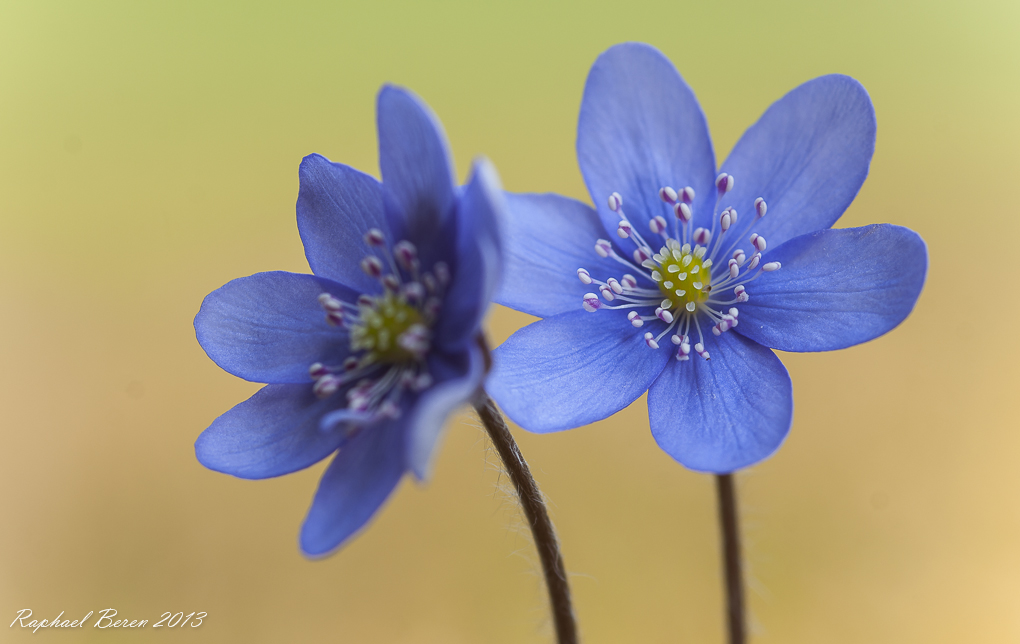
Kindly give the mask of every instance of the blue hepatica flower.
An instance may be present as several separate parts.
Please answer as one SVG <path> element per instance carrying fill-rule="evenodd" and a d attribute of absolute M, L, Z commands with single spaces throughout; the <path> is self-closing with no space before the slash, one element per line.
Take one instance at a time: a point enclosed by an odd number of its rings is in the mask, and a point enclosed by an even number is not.
<path fill-rule="evenodd" d="M 423 478 L 445 418 L 475 393 L 484 378 L 484 357 L 478 341 L 482 317 L 495 288 L 502 259 L 495 218 L 503 200 L 494 171 L 485 161 L 477 162 L 467 186 L 457 188 L 444 133 L 428 107 L 406 90 L 385 86 L 378 95 L 377 120 L 382 181 L 314 154 L 301 162 L 297 222 L 312 275 L 272 271 L 234 280 L 207 296 L 195 321 L 198 341 L 212 360 L 237 377 L 270 384 L 211 423 L 196 442 L 197 457 L 207 468 L 249 479 L 275 477 L 302 469 L 336 453 L 321 481 L 301 533 L 301 548 L 309 555 L 328 553 L 361 528 L 384 502 L 407 470 Z"/>
<path fill-rule="evenodd" d="M 787 435 L 792 421 L 792 385 L 786 369 L 770 348 L 798 352 L 842 349 L 874 338 L 896 327 L 911 311 L 926 279 L 927 255 L 923 239 L 906 228 L 885 224 L 835 230 L 830 228 L 852 201 L 867 175 L 875 143 L 875 116 L 869 97 L 857 80 L 833 74 L 804 83 L 773 104 L 739 141 L 718 174 L 706 120 L 694 94 L 669 61 L 651 46 L 633 43 L 614 46 L 597 59 L 588 77 L 579 116 L 577 151 L 581 171 L 597 209 L 559 195 L 508 195 L 506 280 L 496 301 L 543 318 L 517 332 L 495 352 L 495 364 L 488 388 L 510 418 L 533 432 L 550 432 L 588 424 L 622 410 L 647 390 L 651 432 L 663 451 L 693 470 L 723 473 L 753 464 L 773 454 Z"/>

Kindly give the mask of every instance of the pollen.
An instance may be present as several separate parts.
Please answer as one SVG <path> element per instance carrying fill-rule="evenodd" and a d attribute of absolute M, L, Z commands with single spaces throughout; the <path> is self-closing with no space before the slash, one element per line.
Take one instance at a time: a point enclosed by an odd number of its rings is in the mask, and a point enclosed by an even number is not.
<path fill-rule="evenodd" d="M 707 300 L 710 294 L 711 272 L 703 259 L 691 252 L 678 249 L 663 255 L 661 265 L 664 272 L 671 275 L 672 281 L 670 287 L 660 281 L 658 285 L 663 297 L 670 301 L 672 305 L 667 308 L 683 308 L 689 303 L 699 304 Z"/>
<path fill-rule="evenodd" d="M 380 296 L 365 298 L 359 302 L 358 308 L 360 321 L 350 328 L 350 341 L 352 351 L 366 351 L 370 361 L 395 364 L 412 362 L 420 359 L 421 353 L 419 348 L 423 341 L 427 342 L 428 328 L 420 310 L 407 301 L 403 295 L 387 292 Z"/>

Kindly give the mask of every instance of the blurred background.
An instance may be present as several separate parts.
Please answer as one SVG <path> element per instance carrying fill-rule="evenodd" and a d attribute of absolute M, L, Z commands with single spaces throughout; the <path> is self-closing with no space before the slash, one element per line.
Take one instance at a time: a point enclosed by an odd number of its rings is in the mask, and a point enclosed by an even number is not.
<path fill-rule="evenodd" d="M 927 287 L 910 319 L 884 338 L 843 352 L 782 356 L 796 383 L 793 433 L 777 456 L 739 476 L 755 642 L 1020 642 L 1020 476 L 1018 300 L 1012 295 L 1018 225 L 1015 190 L 1020 170 L 1020 5 L 1016 1 L 692 2 L 559 3 L 533 2 L 212 3 L 58 2 L 0 1 L 0 622 L 0 641 L 25 642 L 31 631 L 6 627 L 22 607 L 46 618 L 117 608 L 119 616 L 156 621 L 164 611 L 209 613 L 200 629 L 118 632 L 89 629 L 36 634 L 49 641 L 513 643 L 552 641 L 545 592 L 529 536 L 476 420 L 466 414 L 452 421 L 428 486 L 405 482 L 364 534 L 326 561 L 307 561 L 297 550 L 298 531 L 324 465 L 278 479 L 251 483 L 208 471 L 194 459 L 192 442 L 214 418 L 258 389 L 217 369 L 196 343 L 191 323 L 204 295 L 233 278 L 265 270 L 308 271 L 293 217 L 300 158 L 314 151 L 377 175 L 373 96 L 384 81 L 408 85 L 430 103 L 446 126 L 462 178 L 478 153 L 491 157 L 511 191 L 555 191 L 588 200 L 573 152 L 576 121 L 585 74 L 598 53 L 621 40 L 649 41 L 671 58 L 696 92 L 708 117 L 720 161 L 769 104 L 800 83 L 830 71 L 853 75 L 869 89 L 878 114 L 878 143 L 870 177 L 839 227 L 887 221 L 911 227 L 926 238 L 932 258 Z M 713 480 L 680 467 L 655 446 L 642 399 L 621 414 L 590 427 L 550 436 L 514 432 L 550 500 L 569 566 L 584 642 L 723 642 L 722 596 Z M 530 319 L 498 308 L 488 322 L 494 345 Z"/>

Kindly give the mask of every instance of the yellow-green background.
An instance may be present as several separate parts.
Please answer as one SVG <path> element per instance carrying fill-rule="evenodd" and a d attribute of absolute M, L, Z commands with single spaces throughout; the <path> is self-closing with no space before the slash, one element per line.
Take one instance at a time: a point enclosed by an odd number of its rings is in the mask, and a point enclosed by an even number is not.
<path fill-rule="evenodd" d="M 462 177 L 474 155 L 489 155 L 512 191 L 554 191 L 587 199 L 572 148 L 584 76 L 597 54 L 619 40 L 645 40 L 667 53 L 694 88 L 708 116 L 720 162 L 742 132 L 771 102 L 804 80 L 832 71 L 854 75 L 869 89 L 878 114 L 878 141 L 870 178 L 839 226 L 889 221 L 914 228 L 928 240 L 931 261 L 928 283 L 913 315 L 891 335 L 836 354 L 782 355 L 796 383 L 793 433 L 777 456 L 739 476 L 755 642 L 1020 642 L 1020 431 L 1016 276 L 1020 174 L 1020 7 L 1016 0 L 883 2 L 374 2 L 370 3 L 52 2 L 2 0 L 0 18 L 0 641 L 387 642 L 543 642 L 551 639 L 541 578 L 530 542 L 481 432 L 467 414 L 451 423 L 431 483 L 421 488 L 406 480 L 366 532 L 333 557 L 313 563 L 300 556 L 295 539 L 323 466 L 267 482 L 242 481 L 204 470 L 193 457 L 192 442 L 212 419 L 257 389 L 219 370 L 196 344 L 191 321 L 204 295 L 232 278 L 264 270 L 307 271 L 294 220 L 298 161 L 313 151 L 376 174 L 374 94 L 384 81 L 407 85 L 429 102 L 445 124 Z M 551 503 L 572 578 L 581 629 L 587 642 L 722 642 L 721 594 L 712 479 L 686 471 L 657 449 L 649 433 L 643 399 L 609 421 L 548 437 L 514 430 Z M 6 627 L 18 609 L 75 616 L 108 607 L 155 622 L 163 611 L 208 611 L 202 628 L 118 633 L 93 629 L 35 634 Z M 494 343 L 527 321 L 523 315 L 497 310 L 489 322 Z"/>

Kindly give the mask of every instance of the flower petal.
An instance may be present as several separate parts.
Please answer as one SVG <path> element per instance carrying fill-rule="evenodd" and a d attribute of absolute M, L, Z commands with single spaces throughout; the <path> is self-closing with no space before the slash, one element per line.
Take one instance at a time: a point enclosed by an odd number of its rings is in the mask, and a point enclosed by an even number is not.
<path fill-rule="evenodd" d="M 331 162 L 321 155 L 313 154 L 304 158 L 299 169 L 300 185 L 297 206 L 297 221 L 307 260 L 314 273 L 349 286 L 363 293 L 374 293 L 380 290 L 378 281 L 366 275 L 360 268 L 360 260 L 370 252 L 362 237 L 371 228 L 377 228 L 390 235 L 383 208 L 382 187 L 375 178 L 342 164 Z"/>
<path fill-rule="evenodd" d="M 726 473 L 755 464 L 775 452 L 788 434 L 792 420 L 792 384 L 786 368 L 770 349 L 731 332 L 718 337 L 709 347 L 712 359 L 705 361 L 693 354 L 688 362 L 671 361 L 649 390 L 648 403 L 651 431 L 656 441 L 663 450 L 686 467 L 697 471 Z"/>
<path fill-rule="evenodd" d="M 859 228 L 824 230 L 794 238 L 766 255 L 768 261 L 781 261 L 782 269 L 765 275 L 747 287 L 751 299 L 740 307 L 740 323 L 735 330 L 767 346 L 787 351 L 821 351 L 841 349 L 873 339 L 893 329 L 911 312 L 924 284 L 927 268 L 927 248 L 921 237 L 907 228 L 886 224 L 878 224 Z"/>
<path fill-rule="evenodd" d="M 403 88 L 387 85 L 380 90 L 377 100 L 377 118 L 380 164 L 383 181 L 384 201 L 391 230 L 397 238 L 409 240 L 418 245 L 423 255 L 423 265 L 428 266 L 436 259 L 427 255 L 448 231 L 448 223 L 453 214 L 456 193 L 452 159 L 441 124 L 426 104 L 413 94 Z"/>
<path fill-rule="evenodd" d="M 499 282 L 502 268 L 502 249 L 499 228 L 505 205 L 498 177 L 492 165 L 483 159 L 477 162 L 457 208 L 457 259 L 451 283 L 444 297 L 442 316 L 436 328 L 436 337 L 441 350 L 453 352 L 462 350 L 466 345 L 474 344 L 484 315 Z"/>
<path fill-rule="evenodd" d="M 344 439 L 341 432 L 320 432 L 319 421 L 323 415 L 345 403 L 342 395 L 320 400 L 313 394 L 311 385 L 283 384 L 266 386 L 215 420 L 198 438 L 195 445 L 197 459 L 207 468 L 247 479 L 259 479 L 283 475 L 306 468 L 326 457 L 338 447 Z"/>
<path fill-rule="evenodd" d="M 876 124 L 873 106 L 864 86 L 849 76 L 828 75 L 804 83 L 773 104 L 740 139 L 722 167 L 722 171 L 734 175 L 734 189 L 720 200 L 720 208 L 733 206 L 741 217 L 753 218 L 755 198 L 762 197 L 767 202 L 767 215 L 750 229 L 764 236 L 770 245 L 776 246 L 798 235 L 831 227 L 853 200 L 867 176 L 875 145 Z"/>
<path fill-rule="evenodd" d="M 671 355 L 667 349 L 653 350 L 647 347 L 640 332 L 633 328 L 626 318 L 626 311 L 605 310 L 592 313 L 576 310 L 537 321 L 516 332 L 493 353 L 494 365 L 487 384 L 488 391 L 508 416 L 521 427 L 533 432 L 544 433 L 577 427 L 603 419 L 621 410 L 638 398 L 658 375 Z"/>
<path fill-rule="evenodd" d="M 505 276 L 494 299 L 497 303 L 540 317 L 547 317 L 577 309 L 584 294 L 593 288 L 582 284 L 576 277 L 578 268 L 586 268 L 592 277 L 604 282 L 610 277 L 620 277 L 620 266 L 608 260 L 601 260 L 594 252 L 595 241 L 608 237 L 596 211 L 587 204 L 555 194 L 520 194 L 506 193 L 507 213 L 504 226 L 505 240 Z"/>
<path fill-rule="evenodd" d="M 321 293 L 328 292 L 340 300 L 355 302 L 358 294 L 337 283 L 317 276 L 280 272 L 267 272 L 233 280 L 206 297 L 194 322 L 198 341 L 211 359 L 228 372 L 249 381 L 271 383 L 312 383 L 307 369 L 315 362 L 338 366 L 349 353 L 349 341 L 345 329 L 330 326 L 317 299 Z"/>
<path fill-rule="evenodd" d="M 311 507 L 302 528 L 300 540 L 302 550 L 309 556 L 324 555 L 335 549 L 364 526 L 394 490 L 404 473 L 404 429 L 407 421 L 405 417 L 365 428 L 342 447 L 322 477 Z"/>
<path fill-rule="evenodd" d="M 470 400 L 480 387 L 484 376 L 485 362 L 481 347 L 474 345 L 459 356 L 434 356 L 429 362 L 429 372 L 437 383 L 421 395 L 411 412 L 407 438 L 407 465 L 419 480 L 427 479 L 431 473 L 432 459 L 446 420 L 463 404 Z"/>
<path fill-rule="evenodd" d="M 669 186 L 679 189 L 689 185 L 696 191 L 695 210 L 697 214 L 714 203 L 715 158 L 705 116 L 693 92 L 669 60 L 653 47 L 640 43 L 625 43 L 610 48 L 596 60 L 587 78 L 578 125 L 577 156 L 587 187 L 607 230 L 615 231 L 620 217 L 608 208 L 607 199 L 612 192 L 619 192 L 623 198 L 623 210 L 643 235 L 653 216 L 661 215 L 671 222 L 677 222 L 673 210 L 658 197 L 661 187 Z"/>

